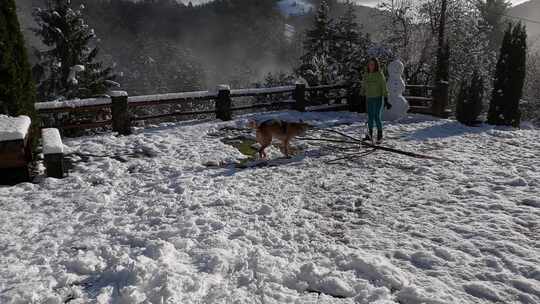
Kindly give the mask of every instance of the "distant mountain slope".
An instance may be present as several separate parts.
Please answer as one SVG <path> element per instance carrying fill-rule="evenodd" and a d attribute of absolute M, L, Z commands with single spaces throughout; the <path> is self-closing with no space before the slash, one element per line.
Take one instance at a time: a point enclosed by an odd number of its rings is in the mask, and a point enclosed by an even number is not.
<path fill-rule="evenodd" d="M 287 16 L 294 15 L 301 15 L 306 14 L 314 9 L 314 5 L 309 2 L 311 1 L 303 0 L 298 1 L 296 0 L 282 0 L 278 2 L 278 5 L 283 14 Z"/>
<path fill-rule="evenodd" d="M 534 20 L 540 22 L 540 0 L 532 0 L 511 8 L 510 15 L 512 16 Z M 527 26 L 528 34 L 532 44 L 534 47 L 540 49 L 540 23 L 526 22 L 525 23 Z"/>

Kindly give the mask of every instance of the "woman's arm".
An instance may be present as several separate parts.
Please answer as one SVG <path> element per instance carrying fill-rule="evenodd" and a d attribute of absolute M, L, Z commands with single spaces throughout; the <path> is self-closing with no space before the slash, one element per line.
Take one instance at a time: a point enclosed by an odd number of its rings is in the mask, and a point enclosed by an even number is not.
<path fill-rule="evenodd" d="M 388 97 L 388 91 L 387 86 L 386 79 L 383 73 L 382 74 L 381 72 L 380 77 L 381 93 L 383 97 Z"/>
<path fill-rule="evenodd" d="M 366 75 L 363 75 L 363 78 L 361 82 L 360 95 L 361 96 L 365 96 L 366 94 Z"/>

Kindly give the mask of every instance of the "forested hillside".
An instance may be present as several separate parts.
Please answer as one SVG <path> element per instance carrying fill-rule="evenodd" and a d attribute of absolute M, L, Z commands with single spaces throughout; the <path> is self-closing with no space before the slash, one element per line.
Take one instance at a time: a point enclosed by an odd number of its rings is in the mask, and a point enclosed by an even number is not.
<path fill-rule="evenodd" d="M 100 56 L 107 64 L 114 64 L 123 88 L 131 94 L 144 94 L 194 90 L 212 87 L 220 83 L 227 83 L 235 87 L 245 86 L 262 79 L 269 72 L 290 72 L 301 55 L 302 35 L 313 19 L 313 12 L 298 16 L 287 16 L 280 11 L 276 0 L 253 1 L 249 0 L 220 0 L 197 6 L 186 5 L 167 0 L 137 1 L 125 0 L 101 1 L 72 0 L 73 7 L 84 5 L 82 11 L 87 23 L 94 28 L 99 40 Z M 44 7 L 43 0 L 22 0 L 19 5 L 19 12 L 28 43 L 32 47 L 40 47 L 39 41 L 29 29 L 32 25 L 31 7 Z M 374 9 L 358 6 L 357 13 L 359 23 L 371 25 L 364 30 L 374 32 L 374 25 L 369 18 L 379 18 Z M 331 0 L 335 17 L 343 12 L 344 6 Z M 313 1 L 315 8 L 321 1 Z"/>

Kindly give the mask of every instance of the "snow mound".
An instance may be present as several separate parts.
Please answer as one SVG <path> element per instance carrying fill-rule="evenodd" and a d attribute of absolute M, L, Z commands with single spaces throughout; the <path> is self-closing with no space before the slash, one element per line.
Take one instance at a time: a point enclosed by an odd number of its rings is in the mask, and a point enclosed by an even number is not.
<path fill-rule="evenodd" d="M 490 287 L 486 284 L 482 282 L 473 282 L 475 283 L 471 283 L 465 284 L 463 286 L 464 290 L 471 295 L 477 298 L 483 299 L 495 302 L 497 302 L 501 301 L 501 299 L 498 294 L 494 289 Z"/>
<path fill-rule="evenodd" d="M 538 208 L 540 208 L 540 198 L 526 198 L 521 201 L 522 206 L 523 205 Z"/>
<path fill-rule="evenodd" d="M 101 257 L 96 255 L 94 251 L 89 251 L 91 252 L 80 253 L 73 259 L 69 260 L 66 264 L 66 268 L 72 272 L 79 274 L 92 274 L 103 270 L 106 266 L 104 261 Z"/>
<path fill-rule="evenodd" d="M 405 287 L 397 293 L 397 298 L 400 304 L 441 304 L 454 303 L 454 301 L 443 301 L 432 297 L 428 295 L 423 294 L 416 289 L 412 287 Z"/>
<path fill-rule="evenodd" d="M 442 264 L 442 261 L 437 257 L 425 251 L 420 251 L 411 255 L 410 258 L 413 265 L 419 268 L 428 269 L 432 269 L 436 266 Z"/>
<path fill-rule="evenodd" d="M 258 209 L 257 214 L 262 215 L 269 215 L 273 212 L 273 208 L 269 205 L 268 204 L 264 204 Z"/>
<path fill-rule="evenodd" d="M 409 283 L 409 281 L 404 273 L 398 268 L 392 264 L 389 260 L 384 257 L 366 253 L 367 252 L 358 251 L 358 252 L 351 254 L 339 263 L 340 268 L 346 270 L 353 270 L 356 272 L 357 276 L 368 280 L 389 288 L 390 289 L 400 289 Z"/>
<path fill-rule="evenodd" d="M 308 263 L 301 266 L 297 276 L 298 284 L 302 290 L 313 292 L 318 292 L 335 297 L 339 297 L 343 298 L 352 297 L 356 294 L 355 290 L 347 283 L 342 279 L 329 273 L 323 274 L 314 263 Z"/>

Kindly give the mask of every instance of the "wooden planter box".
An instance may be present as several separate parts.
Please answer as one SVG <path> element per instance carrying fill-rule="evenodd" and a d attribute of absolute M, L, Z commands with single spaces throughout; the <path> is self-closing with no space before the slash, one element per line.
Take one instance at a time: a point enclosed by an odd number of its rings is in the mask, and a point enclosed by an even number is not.
<path fill-rule="evenodd" d="M 32 153 L 29 142 L 29 135 L 27 135 L 25 139 L 21 140 L 0 141 L 0 184 L 11 185 L 22 182 L 29 181 L 30 177 L 29 172 L 29 165 L 32 160 Z"/>
<path fill-rule="evenodd" d="M 4 135 L 4 140 L 0 140 L 0 184 L 11 185 L 22 182 L 30 181 L 29 166 L 32 160 L 32 154 L 30 138 L 31 138 L 29 121 L 27 117 L 28 125 L 24 131 L 24 138 L 23 133 L 19 133 L 21 138 L 17 139 L 18 136 L 11 136 L 15 133 L 12 133 L 6 137 Z M 2 128 L 7 128 L 4 124 Z M 8 128 L 9 132 L 13 131 Z M 1 117 L 5 119 L 5 116 Z"/>

